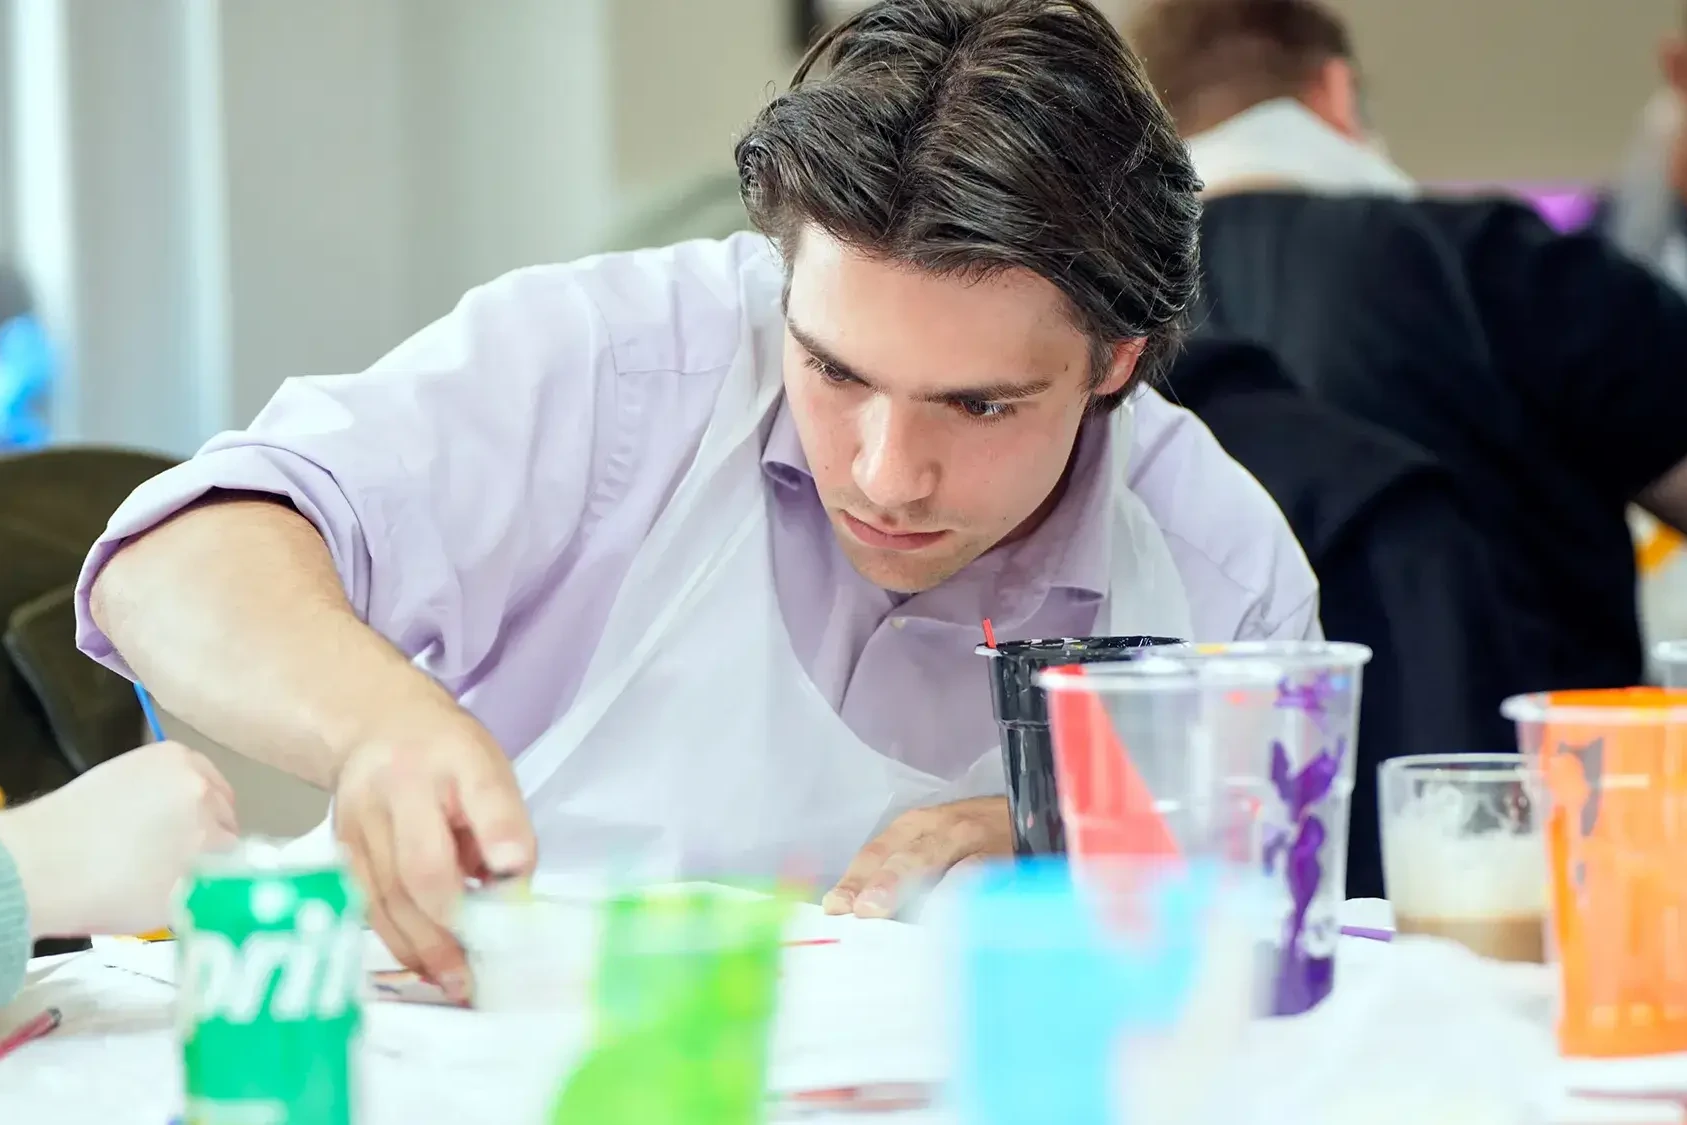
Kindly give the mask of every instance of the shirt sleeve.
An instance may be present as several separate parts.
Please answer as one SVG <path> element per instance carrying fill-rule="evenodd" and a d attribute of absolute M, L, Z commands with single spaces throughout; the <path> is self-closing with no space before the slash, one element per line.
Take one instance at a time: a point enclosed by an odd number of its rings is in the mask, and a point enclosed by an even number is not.
<path fill-rule="evenodd" d="M 1586 472 L 1618 499 L 1630 500 L 1687 456 L 1687 299 L 1642 265 L 1631 261 L 1596 235 L 1559 235 L 1525 207 L 1506 205 L 1467 235 L 1468 273 L 1504 375 Z"/>
<path fill-rule="evenodd" d="M 27 906 L 20 878 L 9 852 L 0 844 L 0 1008 L 14 998 L 22 986 L 32 946 Z"/>
<path fill-rule="evenodd" d="M 1208 428 L 1192 412 L 1168 402 L 1157 391 L 1147 390 L 1135 398 L 1133 447 L 1127 479 L 1161 527 L 1180 572 L 1198 641 L 1320 639 L 1317 580 L 1289 522 L 1263 485 L 1224 449 Z"/>
<path fill-rule="evenodd" d="M 1303 601 L 1290 612 L 1274 622 L 1265 622 L 1261 640 L 1284 640 L 1321 641 L 1325 639 L 1321 622 L 1319 596 L 1314 594 Z"/>
<path fill-rule="evenodd" d="M 123 544 L 215 489 L 282 497 L 317 527 L 332 555 L 349 600 L 360 617 L 411 657 L 427 651 L 438 675 L 461 675 L 491 652 L 507 609 L 562 555 L 581 528 L 594 480 L 594 437 L 600 412 L 614 409 L 613 355 L 600 317 L 578 280 L 560 269 L 519 271 L 467 295 L 456 309 L 359 375 L 290 379 L 246 430 L 219 435 L 187 462 L 147 482 L 119 508 L 84 564 L 77 590 L 78 644 L 84 652 L 124 675 L 131 673 L 88 614 L 88 590 L 103 566 Z"/>

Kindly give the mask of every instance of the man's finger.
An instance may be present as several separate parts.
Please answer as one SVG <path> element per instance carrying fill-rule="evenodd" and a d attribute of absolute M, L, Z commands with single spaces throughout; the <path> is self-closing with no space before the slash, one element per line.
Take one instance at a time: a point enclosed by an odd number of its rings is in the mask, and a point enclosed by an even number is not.
<path fill-rule="evenodd" d="M 218 792 L 212 792 L 206 799 L 206 810 L 210 815 L 212 825 L 232 834 L 238 834 L 238 821 L 232 796 L 225 796 Z"/>
<path fill-rule="evenodd" d="M 189 749 L 187 757 L 190 767 L 207 781 L 212 791 L 225 797 L 231 806 L 236 803 L 236 796 L 231 784 L 207 757 L 200 753 Z"/>
<path fill-rule="evenodd" d="M 491 873 L 480 851 L 479 843 L 471 832 L 461 827 L 453 827 L 452 831 L 459 869 L 462 877 L 478 879 L 484 881 L 491 878 Z"/>
<path fill-rule="evenodd" d="M 450 926 L 462 887 L 455 837 L 447 822 L 440 794 L 428 790 L 424 783 L 407 781 L 396 786 L 391 794 L 388 812 L 393 830 L 393 841 L 398 880 L 408 897 L 433 922 L 441 927 Z"/>
<path fill-rule="evenodd" d="M 336 817 L 340 838 L 352 875 L 365 894 L 368 923 L 394 958 L 406 969 L 420 970 L 421 962 L 403 934 L 389 916 L 379 895 L 375 876 L 370 866 L 361 831 L 354 818 L 348 817 L 341 820 L 337 809 Z"/>
<path fill-rule="evenodd" d="M 900 850 L 917 832 L 910 827 L 908 814 L 904 814 L 895 820 L 877 837 L 859 851 L 835 886 L 822 898 L 822 907 L 826 913 L 838 915 L 851 913 L 855 908 L 857 896 L 889 856 Z"/>
<path fill-rule="evenodd" d="M 457 808 L 464 828 L 472 835 L 489 873 L 494 876 L 507 877 L 531 874 L 536 862 L 536 843 L 524 801 L 507 764 L 500 762 L 495 765 L 481 765 L 472 771 L 459 774 L 456 783 Z"/>
<path fill-rule="evenodd" d="M 450 998 L 457 1002 L 467 1001 L 469 988 L 466 964 L 461 949 L 449 932 L 429 918 L 411 896 L 400 875 L 391 818 L 384 808 L 376 808 L 367 813 L 362 827 L 372 886 L 371 897 L 385 915 L 401 943 L 410 952 L 411 960 L 399 959 L 442 987 Z"/>
<path fill-rule="evenodd" d="M 892 916 L 896 911 L 904 885 L 911 880 L 917 881 L 933 872 L 948 869 L 952 843 L 941 830 L 925 832 L 912 836 L 902 848 L 887 856 L 856 895 L 854 909 L 856 916 L 867 918 L 883 918 Z"/>

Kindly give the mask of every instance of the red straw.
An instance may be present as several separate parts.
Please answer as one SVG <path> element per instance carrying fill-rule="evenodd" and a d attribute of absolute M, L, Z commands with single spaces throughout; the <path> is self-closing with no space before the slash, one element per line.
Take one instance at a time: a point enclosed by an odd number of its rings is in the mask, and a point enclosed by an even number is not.
<path fill-rule="evenodd" d="M 985 618 L 982 623 L 983 631 L 987 647 L 994 649 L 996 646 L 996 642 L 991 621 L 989 618 Z"/>
<path fill-rule="evenodd" d="M 1069 801 L 1066 830 L 1075 851 L 1090 856 L 1172 857 L 1180 853 L 1175 839 L 1155 806 L 1153 795 L 1137 771 L 1116 732 L 1100 696 L 1093 691 L 1068 689 L 1048 693 L 1059 781 Z M 1076 665 L 1059 668 L 1060 673 L 1081 676 L 1085 670 Z"/>

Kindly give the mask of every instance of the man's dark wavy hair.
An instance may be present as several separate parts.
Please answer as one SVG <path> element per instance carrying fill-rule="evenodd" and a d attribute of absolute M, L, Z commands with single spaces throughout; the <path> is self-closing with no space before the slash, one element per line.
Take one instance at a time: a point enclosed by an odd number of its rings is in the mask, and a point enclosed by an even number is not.
<path fill-rule="evenodd" d="M 1139 383 L 1160 377 L 1178 345 L 1198 280 L 1199 183 L 1172 121 L 1116 29 L 1085 0 L 881 0 L 827 32 L 805 55 L 790 84 L 757 117 L 735 149 L 742 196 L 754 224 L 791 258 L 803 228 L 812 225 L 860 251 L 936 273 L 977 277 L 1017 268 L 1040 274 L 1065 294 L 1074 320 L 1092 341 L 1094 376 L 1105 377 L 1116 343 L 1141 338 L 1145 348 L 1129 386 L 1096 402 L 1097 409 L 1113 409 Z"/>

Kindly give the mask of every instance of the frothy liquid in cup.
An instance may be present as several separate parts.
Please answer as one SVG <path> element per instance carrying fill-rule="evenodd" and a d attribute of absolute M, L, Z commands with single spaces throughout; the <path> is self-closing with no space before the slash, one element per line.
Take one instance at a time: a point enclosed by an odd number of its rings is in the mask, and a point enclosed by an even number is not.
<path fill-rule="evenodd" d="M 1535 963 L 1545 963 L 1544 915 L 1510 917 L 1426 918 L 1396 915 L 1397 933 L 1439 937 L 1457 942 L 1481 956 L 1500 961 Z"/>
<path fill-rule="evenodd" d="M 1545 929 L 1549 897 L 1544 842 L 1539 835 L 1498 831 L 1477 835 L 1454 836 L 1429 818 L 1407 814 L 1384 825 L 1385 877 L 1398 933 L 1434 936 L 1453 940 L 1482 956 L 1502 961 L 1545 963 Z"/>

